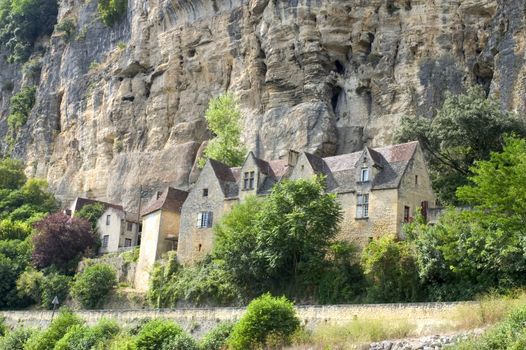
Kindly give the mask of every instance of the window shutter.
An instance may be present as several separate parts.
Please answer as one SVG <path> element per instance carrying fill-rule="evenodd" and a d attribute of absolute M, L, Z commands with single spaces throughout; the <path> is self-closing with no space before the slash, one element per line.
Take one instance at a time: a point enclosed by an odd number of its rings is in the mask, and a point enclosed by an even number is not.
<path fill-rule="evenodd" d="M 198 213 L 197 220 L 197 227 L 202 227 L 202 213 Z"/>
<path fill-rule="evenodd" d="M 207 227 L 212 227 L 213 219 L 213 212 L 208 212 L 208 218 Z"/>

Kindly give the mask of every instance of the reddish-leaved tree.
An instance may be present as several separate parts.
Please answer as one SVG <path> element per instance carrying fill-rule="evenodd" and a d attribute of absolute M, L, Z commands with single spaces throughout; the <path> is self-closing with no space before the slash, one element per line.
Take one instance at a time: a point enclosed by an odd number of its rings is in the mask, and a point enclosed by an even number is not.
<path fill-rule="evenodd" d="M 35 224 L 35 228 L 37 232 L 33 238 L 34 248 L 32 258 L 33 264 L 38 268 L 45 268 L 53 265 L 60 269 L 65 270 L 75 268 L 72 264 L 75 264 L 81 257 L 91 255 L 95 252 L 98 244 L 98 240 L 92 231 L 91 224 L 86 220 L 78 218 L 73 218 L 61 213 L 55 213 L 46 217 Z"/>

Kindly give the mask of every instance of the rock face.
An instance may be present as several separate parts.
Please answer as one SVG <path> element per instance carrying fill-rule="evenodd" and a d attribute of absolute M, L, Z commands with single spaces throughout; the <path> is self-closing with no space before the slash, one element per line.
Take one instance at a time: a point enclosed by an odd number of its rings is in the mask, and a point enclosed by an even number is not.
<path fill-rule="evenodd" d="M 52 36 L 43 57 L 36 104 L 26 125 L 21 131 L 12 154 L 26 162 L 28 175 L 47 179 L 59 198 L 66 200 L 79 194 L 119 202 L 130 208 L 138 206 L 140 184 L 144 196 L 166 185 L 185 187 L 201 143 L 210 138 L 203 115 L 209 99 L 230 90 L 239 98 L 244 118 L 244 140 L 249 148 L 265 159 L 277 158 L 290 148 L 309 151 L 325 156 L 354 151 L 366 145 L 377 146 L 391 143 L 394 131 L 402 115 L 422 114 L 432 118 L 446 91 L 459 92 L 474 83 L 481 84 L 507 108 L 525 112 L 526 67 L 524 63 L 525 29 L 525 2 L 518 0 L 152 0 L 129 0 L 126 18 L 112 28 L 105 27 L 97 17 L 97 0 L 65 0 L 60 2 L 59 21 L 70 18 L 76 22 L 76 33 L 69 39 L 58 32 Z M 20 67 L 0 65 L 0 83 L 14 81 L 14 92 L 30 78 L 22 75 Z M 0 139 L 6 136 L 10 89 L 3 89 L 0 98 Z M 0 149 L 7 150 L 3 140 Z"/>

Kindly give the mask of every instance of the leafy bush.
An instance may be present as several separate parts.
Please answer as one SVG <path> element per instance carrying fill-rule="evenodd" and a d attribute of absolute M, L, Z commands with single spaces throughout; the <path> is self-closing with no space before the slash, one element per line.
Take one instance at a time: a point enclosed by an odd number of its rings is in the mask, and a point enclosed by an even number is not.
<path fill-rule="evenodd" d="M 254 349 L 265 346 L 268 338 L 280 339 L 285 345 L 292 335 L 300 326 L 300 322 L 295 312 L 293 304 L 284 297 L 273 297 L 269 294 L 266 294 L 254 300 L 248 305 L 246 312 L 240 320 L 234 327 L 228 342 L 229 347 L 235 350 L 239 350 Z"/>
<path fill-rule="evenodd" d="M 31 111 L 36 101 L 35 97 L 36 91 L 36 86 L 31 86 L 22 88 L 19 92 L 11 97 L 10 104 L 10 113 L 7 118 L 10 134 L 14 137 L 20 128 L 25 125 Z"/>
<path fill-rule="evenodd" d="M 92 255 L 97 247 L 98 241 L 92 232 L 90 224 L 85 220 L 77 218 L 73 218 L 61 213 L 56 213 L 48 216 L 35 224 L 37 233 L 33 238 L 34 249 L 32 259 L 36 267 L 43 268 L 50 266 L 54 266 L 65 271 L 74 271 L 79 260 L 84 256 Z"/>
<path fill-rule="evenodd" d="M 110 27 L 112 26 L 126 14 L 127 8 L 127 0 L 99 0 L 98 9 L 101 19 L 103 23 Z"/>
<path fill-rule="evenodd" d="M 21 274 L 17 280 L 16 284 L 18 293 L 20 297 L 30 299 L 34 303 L 41 304 L 41 300 L 44 281 L 44 273 L 29 267 Z"/>
<path fill-rule="evenodd" d="M 33 79 L 37 79 L 40 75 L 41 69 L 42 68 L 41 57 L 36 57 L 32 59 L 23 64 L 22 70 L 24 74 Z"/>
<path fill-rule="evenodd" d="M 60 274 L 56 272 L 51 272 L 44 276 L 41 286 L 41 303 L 44 308 L 50 309 L 54 308 L 52 302 L 55 296 L 56 296 L 61 304 L 63 304 L 67 298 L 69 294 L 70 285 L 72 278 L 69 276 Z"/>
<path fill-rule="evenodd" d="M 64 19 L 55 26 L 55 30 L 64 33 L 67 40 L 70 40 L 73 36 L 76 30 L 76 22 L 75 20 L 70 18 L 65 18 L 67 19 Z"/>
<path fill-rule="evenodd" d="M 414 301 L 419 299 L 420 286 L 418 276 L 418 271 L 414 255 L 409 244 L 403 241 L 398 241 L 392 236 L 384 236 L 370 242 L 364 250 L 361 263 L 366 277 L 369 283 L 369 287 L 367 289 L 368 299 L 375 302 L 391 302 Z"/>
<path fill-rule="evenodd" d="M 203 167 L 206 159 L 210 158 L 221 162 L 230 166 L 239 166 L 243 164 L 245 158 L 246 152 L 245 146 L 240 142 L 241 130 L 241 114 L 238 106 L 232 94 L 224 94 L 209 101 L 209 105 L 205 115 L 209 129 L 215 136 L 207 145 L 204 152 L 204 158 L 199 161 L 199 165 Z"/>
<path fill-rule="evenodd" d="M 185 333 L 181 333 L 170 338 L 162 346 L 161 350 L 200 350 L 195 340 L 190 336 Z"/>
<path fill-rule="evenodd" d="M 0 240 L 24 240 L 29 237 L 32 232 L 31 226 L 24 222 L 6 219 L 1 221 L 0 222 Z"/>
<path fill-rule="evenodd" d="M 75 217 L 87 220 L 91 225 L 93 232 L 96 232 L 97 228 L 97 222 L 104 212 L 106 207 L 100 203 L 93 203 L 95 204 L 84 205 L 80 210 L 75 213 Z"/>
<path fill-rule="evenodd" d="M 18 240 L 0 240 L 0 308 L 25 306 L 25 300 L 19 296 L 16 289 L 16 282 L 19 276 L 29 264 L 30 246 L 29 242 Z"/>
<path fill-rule="evenodd" d="M 70 328 L 66 334 L 55 345 L 54 350 L 88 350 L 101 348 L 105 348 L 105 344 L 111 339 L 119 333 L 120 329 L 117 323 L 114 321 L 102 319 L 94 327 L 88 327 L 84 325 L 76 325 Z"/>
<path fill-rule="evenodd" d="M 24 168 L 23 163 L 17 160 L 9 158 L 0 159 L 0 190 L 16 190 L 22 187 L 27 180 L 27 179 L 24 173 Z"/>
<path fill-rule="evenodd" d="M 228 338 L 231 334 L 235 323 L 229 322 L 222 322 L 209 332 L 202 338 L 200 342 L 199 347 L 204 350 L 220 350 L 224 349 Z"/>
<path fill-rule="evenodd" d="M 83 323 L 80 318 L 69 311 L 63 309 L 47 329 L 41 332 L 33 334 L 29 339 L 26 345 L 26 350 L 53 350 L 56 343 L 73 327 Z"/>
<path fill-rule="evenodd" d="M 157 350 L 162 349 L 163 345 L 175 336 L 183 334 L 183 330 L 177 325 L 171 321 L 159 319 L 154 319 L 145 324 L 136 336 L 136 344 L 137 350 Z"/>
<path fill-rule="evenodd" d="M 0 338 L 0 350 L 25 350 L 25 345 L 29 338 L 34 334 L 34 330 L 26 328 L 20 328 L 8 333 L 2 338 Z"/>
<path fill-rule="evenodd" d="M 2 337 L 6 334 L 7 330 L 6 322 L 4 317 L 0 316 L 0 337 Z"/>
<path fill-rule="evenodd" d="M 135 263 L 138 261 L 140 253 L 140 247 L 134 247 L 134 248 L 128 251 L 121 253 L 121 256 L 124 262 L 128 264 Z"/>
<path fill-rule="evenodd" d="M 76 276 L 72 289 L 72 294 L 76 300 L 80 302 L 83 307 L 88 308 L 95 308 L 101 305 L 107 295 L 117 284 L 116 274 L 113 268 L 107 264 L 99 263 L 87 267 L 86 269 Z"/>

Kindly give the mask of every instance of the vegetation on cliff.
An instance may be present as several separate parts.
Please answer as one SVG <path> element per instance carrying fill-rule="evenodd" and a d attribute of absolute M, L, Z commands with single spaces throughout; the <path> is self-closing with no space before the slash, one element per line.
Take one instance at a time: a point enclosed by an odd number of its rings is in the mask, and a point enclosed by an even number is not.
<path fill-rule="evenodd" d="M 433 187 L 439 199 L 445 204 L 459 204 L 463 201 L 455 195 L 456 189 L 461 186 L 468 184 L 468 178 L 473 174 L 471 168 L 476 161 L 489 159 L 491 152 L 497 152 L 503 149 L 506 134 L 514 134 L 520 136 L 526 136 L 526 123 L 514 113 L 505 111 L 497 100 L 489 98 L 481 87 L 472 87 L 464 94 L 454 95 L 448 94 L 436 117 L 431 121 L 424 117 L 407 117 L 402 119 L 401 126 L 397 133 L 398 141 L 411 141 L 418 140 L 425 152 L 433 183 Z"/>
<path fill-rule="evenodd" d="M 203 157 L 200 161 L 200 167 L 204 166 L 206 159 L 211 158 L 221 162 L 231 167 L 239 166 L 243 163 L 246 153 L 246 147 L 240 142 L 241 132 L 241 114 L 237 103 L 233 95 L 227 93 L 210 100 L 208 108 L 205 115 L 208 125 L 208 129 L 212 132 L 214 136 L 208 143 L 203 153 Z"/>

